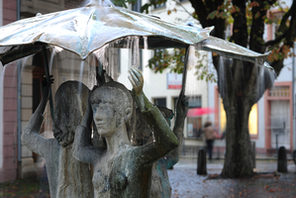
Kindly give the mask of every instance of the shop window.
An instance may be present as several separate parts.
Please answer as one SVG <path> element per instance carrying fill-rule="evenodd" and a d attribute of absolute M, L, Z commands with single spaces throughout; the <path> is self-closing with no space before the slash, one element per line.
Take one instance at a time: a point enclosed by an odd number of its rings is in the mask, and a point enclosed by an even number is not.
<path fill-rule="evenodd" d="M 248 121 L 249 132 L 251 136 L 257 136 L 258 134 L 258 105 L 256 104 L 254 104 L 251 109 L 251 110 L 249 114 L 249 123 Z M 220 132 L 224 132 L 226 128 L 226 113 L 224 109 L 223 102 L 222 104 L 222 99 L 220 99 L 220 120 L 219 124 Z"/>
<path fill-rule="evenodd" d="M 257 103 L 253 105 L 249 115 L 249 121 L 248 125 L 249 127 L 249 131 L 250 135 L 255 136 L 259 135 L 258 134 L 258 107 Z"/>
<path fill-rule="evenodd" d="M 226 127 L 226 114 L 223 104 L 222 99 L 219 99 L 220 103 L 219 105 L 220 107 L 220 117 L 219 128 L 221 133 L 223 133 L 225 131 Z"/>
<path fill-rule="evenodd" d="M 200 117 L 188 117 L 187 120 L 187 137 L 192 138 L 199 138 L 201 136 L 202 124 L 202 118 Z"/>
<path fill-rule="evenodd" d="M 202 125 L 202 119 L 201 115 L 194 115 L 196 116 L 188 117 L 187 118 L 187 137 L 192 138 L 196 138 L 200 137 L 201 133 Z M 189 109 L 200 108 L 201 108 L 201 96 L 191 96 L 193 97 L 189 97 L 188 104 Z"/>

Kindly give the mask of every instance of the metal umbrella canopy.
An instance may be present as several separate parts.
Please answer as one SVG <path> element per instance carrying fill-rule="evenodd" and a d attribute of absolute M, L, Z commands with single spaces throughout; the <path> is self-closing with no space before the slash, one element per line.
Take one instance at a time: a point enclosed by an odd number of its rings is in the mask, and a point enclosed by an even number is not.
<path fill-rule="evenodd" d="M 207 28 L 184 26 L 177 26 L 171 23 L 165 22 L 155 17 L 139 13 L 126 9 L 113 6 L 113 4 L 105 0 L 100 2 L 94 1 L 83 7 L 42 15 L 17 21 L 8 25 L 0 27 L 0 60 L 4 65 L 15 60 L 35 53 L 51 45 L 61 47 L 77 54 L 84 60 L 90 53 L 113 41 L 130 36 L 140 36 L 140 47 L 144 47 L 144 42 L 147 42 L 149 48 L 185 47 L 189 45 L 197 45 L 202 49 L 216 52 L 236 58 L 240 58 L 245 57 L 246 60 L 251 61 L 263 58 L 267 55 L 257 53 L 232 43 L 208 35 L 213 28 Z M 124 38 L 121 43 L 118 43 L 119 47 L 124 44 Z"/>
<path fill-rule="evenodd" d="M 8 25 L 0 27 L 0 60 L 3 65 L 15 60 L 38 52 L 52 46 L 57 46 L 75 53 L 82 59 L 86 59 L 89 54 L 111 42 L 119 40 L 116 47 L 122 47 L 125 43 L 125 37 L 135 36 L 139 38 L 139 46 L 143 48 L 147 42 L 148 48 L 188 47 L 190 45 L 196 45 L 200 49 L 216 52 L 223 55 L 258 63 L 262 64 L 267 54 L 260 54 L 235 44 L 209 35 L 213 27 L 206 28 L 186 26 L 177 26 L 171 23 L 165 22 L 155 17 L 135 12 L 124 8 L 116 7 L 110 2 L 106 0 L 93 0 L 92 2 L 83 7 L 42 15 L 40 14 L 34 17 L 17 21 Z M 184 68 L 184 73 L 186 73 L 186 65 L 188 57 L 188 49 L 187 51 Z M 45 70 L 47 77 L 49 78 L 48 66 Z M 186 82 L 186 74 L 182 80 Z"/>
<path fill-rule="evenodd" d="M 15 52 L 24 52 L 24 49 L 30 49 L 25 55 L 32 53 L 39 50 L 43 43 L 61 47 L 77 54 L 84 59 L 95 50 L 100 48 L 106 44 L 112 41 L 129 36 L 137 36 L 148 37 L 148 45 L 150 48 L 161 47 L 182 47 L 197 43 L 209 37 L 209 34 L 212 28 L 203 29 L 186 26 L 177 26 L 173 24 L 162 21 L 155 17 L 134 12 L 130 10 L 109 5 L 103 5 L 96 3 L 92 3 L 84 7 L 43 15 L 37 15 L 36 17 L 20 20 L 0 28 L 0 46 L 5 48 L 0 52 L 1 59 L 5 62 L 9 62 L 13 59 L 17 58 Z"/>

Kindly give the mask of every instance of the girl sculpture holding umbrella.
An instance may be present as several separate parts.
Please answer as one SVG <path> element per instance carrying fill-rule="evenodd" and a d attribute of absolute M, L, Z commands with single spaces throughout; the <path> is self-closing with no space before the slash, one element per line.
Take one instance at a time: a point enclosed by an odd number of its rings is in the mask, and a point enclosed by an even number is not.
<path fill-rule="evenodd" d="M 131 94 L 122 84 L 112 81 L 96 88 L 91 92 L 89 100 L 89 106 L 81 123 L 77 130 L 74 145 L 74 155 L 78 160 L 89 163 L 93 165 L 94 171 L 92 180 L 94 188 L 94 193 L 96 198 L 100 197 L 130 197 L 128 198 L 148 197 L 149 191 L 151 171 L 151 164 L 163 156 L 178 145 L 178 140 L 170 128 L 160 111 L 148 101 L 142 91 L 143 83 L 143 78 L 140 72 L 134 69 L 130 70 L 130 80 L 133 86 L 133 91 L 134 97 L 143 114 L 150 124 L 155 130 L 155 140 L 151 143 L 141 146 L 132 146 L 128 137 L 127 125 L 134 111 L 134 103 Z M 91 123 L 93 121 L 99 135 L 106 140 L 107 148 L 103 150 L 90 145 Z"/>
<path fill-rule="evenodd" d="M 82 163 L 74 158 L 72 154 L 72 145 L 73 145 L 75 129 L 79 124 L 86 109 L 89 90 L 85 85 L 77 81 L 67 81 L 60 86 L 55 95 L 55 116 L 53 130 L 55 138 L 46 139 L 39 133 L 43 120 L 43 115 L 49 95 L 49 82 L 43 89 L 43 97 L 38 107 L 30 119 L 22 134 L 22 142 L 32 151 L 40 155 L 45 159 L 47 175 L 49 181 L 50 195 L 51 198 L 70 198 L 93 197 L 93 190 L 91 182 L 91 173 L 87 164 Z"/>

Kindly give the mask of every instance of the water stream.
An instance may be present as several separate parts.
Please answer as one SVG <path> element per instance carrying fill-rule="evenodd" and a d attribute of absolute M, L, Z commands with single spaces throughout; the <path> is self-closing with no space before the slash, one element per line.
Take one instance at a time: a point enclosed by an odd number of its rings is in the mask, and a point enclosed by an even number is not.
<path fill-rule="evenodd" d="M 265 74 L 264 69 L 266 68 L 262 67 L 259 67 L 258 70 L 259 70 L 257 78 L 257 93 L 259 97 L 259 93 L 265 92 L 264 91 L 265 87 L 264 85 L 265 83 L 264 72 Z"/>
<path fill-rule="evenodd" d="M 223 98 L 224 94 L 226 90 L 225 89 L 225 70 L 224 59 L 221 55 L 219 58 L 218 78 L 218 85 L 221 85 L 217 87 L 219 88 L 219 92 L 222 98 Z"/>

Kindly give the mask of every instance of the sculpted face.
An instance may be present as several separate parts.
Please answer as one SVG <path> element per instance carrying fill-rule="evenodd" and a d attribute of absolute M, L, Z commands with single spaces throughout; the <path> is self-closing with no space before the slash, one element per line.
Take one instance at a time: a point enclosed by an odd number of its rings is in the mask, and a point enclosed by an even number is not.
<path fill-rule="evenodd" d="M 91 105 L 93 113 L 93 120 L 98 132 L 98 134 L 104 137 L 112 136 L 117 129 L 121 127 L 125 124 L 130 121 L 133 110 L 133 102 L 132 97 L 129 92 L 122 84 L 113 81 L 107 83 L 102 86 L 94 88 L 90 95 L 89 101 Z"/>
<path fill-rule="evenodd" d="M 92 104 L 93 117 L 98 133 L 103 137 L 111 136 L 115 131 L 117 127 L 116 121 L 116 117 L 117 117 L 115 114 L 114 105 L 109 98 L 102 97 L 99 103 Z"/>

